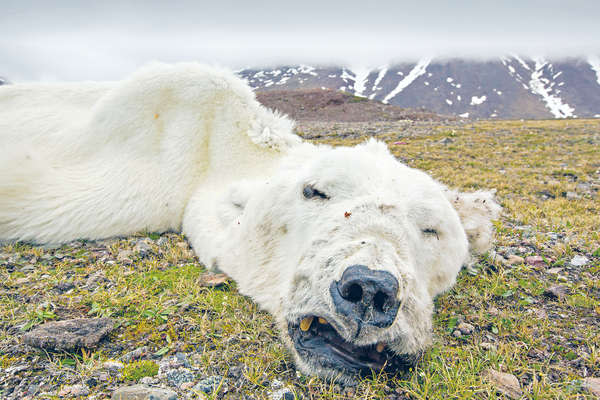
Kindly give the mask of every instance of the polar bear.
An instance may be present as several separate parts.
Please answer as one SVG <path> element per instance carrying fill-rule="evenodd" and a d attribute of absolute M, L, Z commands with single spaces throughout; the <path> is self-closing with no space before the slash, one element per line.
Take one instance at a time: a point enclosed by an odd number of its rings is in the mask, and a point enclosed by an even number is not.
<path fill-rule="evenodd" d="M 293 123 L 288 118 L 261 106 L 248 86 L 230 72 L 197 64 L 155 65 L 147 66 L 120 83 L 18 84 L 0 87 L 0 240 L 53 244 L 78 239 L 96 239 L 144 231 L 183 231 L 201 261 L 209 268 L 223 271 L 237 281 L 239 290 L 272 314 L 299 368 L 306 373 L 349 380 L 364 371 L 402 368 L 412 364 L 431 342 L 433 298 L 451 287 L 471 252 L 484 253 L 490 246 L 493 220 L 500 210 L 491 192 L 460 193 L 446 188 L 426 174 L 398 162 L 383 143 L 371 139 L 357 146 L 336 148 L 306 143 L 293 133 Z"/>

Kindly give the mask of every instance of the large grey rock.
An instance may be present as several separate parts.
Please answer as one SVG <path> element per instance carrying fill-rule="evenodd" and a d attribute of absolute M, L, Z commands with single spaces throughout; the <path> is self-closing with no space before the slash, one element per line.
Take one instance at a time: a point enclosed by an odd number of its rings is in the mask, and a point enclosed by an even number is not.
<path fill-rule="evenodd" d="M 95 318 L 91 319 L 81 318 L 69 320 L 48 322 L 37 327 L 23 336 L 24 342 L 29 345 L 40 348 L 54 350 L 72 350 L 81 347 L 89 348 L 97 345 L 102 338 L 113 330 L 114 326 L 114 321 L 110 318 Z"/>
<path fill-rule="evenodd" d="M 173 390 L 151 387 L 140 384 L 136 385 L 120 387 L 113 392 L 112 400 L 177 400 L 177 394 Z"/>

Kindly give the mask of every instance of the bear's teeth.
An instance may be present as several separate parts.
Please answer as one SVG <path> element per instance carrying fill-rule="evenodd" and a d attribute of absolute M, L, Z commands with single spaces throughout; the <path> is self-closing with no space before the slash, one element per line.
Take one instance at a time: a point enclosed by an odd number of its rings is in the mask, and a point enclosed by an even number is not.
<path fill-rule="evenodd" d="M 318 320 L 320 324 L 327 324 L 327 320 L 321 317 L 319 317 Z"/>
<path fill-rule="evenodd" d="M 385 346 L 384 343 L 378 343 L 376 347 L 376 351 L 380 353 L 383 351 Z"/>
<path fill-rule="evenodd" d="M 310 316 L 312 317 L 307 317 L 303 319 L 302 320 L 300 324 L 300 329 L 303 331 L 308 331 L 313 321 L 314 317 Z"/>

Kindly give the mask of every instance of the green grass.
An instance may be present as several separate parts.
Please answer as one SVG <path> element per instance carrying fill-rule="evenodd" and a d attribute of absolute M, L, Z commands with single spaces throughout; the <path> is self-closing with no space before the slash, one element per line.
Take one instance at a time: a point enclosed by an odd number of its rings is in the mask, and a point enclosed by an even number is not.
<path fill-rule="evenodd" d="M 308 399 L 379 398 L 431 399 L 436 398 L 495 398 L 495 389 L 481 376 L 490 367 L 517 376 L 527 399 L 581 398 L 587 396 L 581 386 L 584 375 L 600 377 L 600 201 L 583 192 L 580 199 L 567 199 L 566 192 L 580 192 L 577 183 L 600 183 L 600 159 L 598 155 L 600 120 L 570 120 L 566 121 L 500 121 L 434 126 L 428 134 L 409 136 L 391 131 L 378 137 L 388 142 L 393 153 L 411 166 L 425 170 L 445 184 L 465 190 L 496 188 L 505 213 L 495 226 L 497 246 L 523 247 L 523 255 L 542 254 L 550 267 L 564 268 L 557 274 L 549 274 L 544 267 L 524 265 L 506 266 L 482 256 L 472 271 L 462 271 L 454 289 L 436 299 L 435 342 L 413 372 L 402 376 L 372 375 L 350 389 L 295 372 L 291 358 L 280 341 L 270 316 L 258 310 L 253 302 L 236 291 L 234 282 L 221 288 L 208 288 L 198 284 L 205 267 L 198 264 L 179 234 L 161 235 L 169 240 L 162 248 L 151 242 L 153 254 L 143 260 L 134 255 L 132 266 L 116 260 L 119 250 L 133 248 L 135 240 L 161 237 L 154 233 L 80 246 L 67 246 L 52 250 L 17 243 L 0 248 L 0 367 L 7 368 L 24 362 L 49 361 L 59 375 L 78 383 L 96 374 L 105 360 L 114 359 L 137 347 L 148 346 L 153 354 L 168 355 L 180 351 L 188 353 L 198 376 L 227 375 L 232 368 L 241 367 L 241 378 L 227 378 L 228 392 L 218 391 L 217 398 L 267 398 L 272 379 L 282 380 L 298 395 Z M 119 326 L 102 347 L 82 353 L 51 353 L 18 351 L 19 333 L 47 320 L 106 315 L 115 318 Z M 112 377 L 110 385 L 118 385 L 154 374 L 155 361 L 127 365 L 121 377 Z M 556 283 L 569 288 L 564 300 L 550 299 L 542 293 Z M 456 337 L 451 333 L 460 320 L 476 327 L 472 335 Z M 568 267 L 571 257 L 582 253 L 591 260 L 586 267 Z M 101 271 L 105 278 L 95 288 L 85 286 L 90 275 Z M 365 140 L 327 138 L 319 141 L 336 145 L 348 145 Z M 62 282 L 73 282 L 76 288 L 63 294 L 52 288 Z M 98 385 L 91 392 L 111 395 L 106 386 Z M 36 266 L 32 273 L 19 271 L 27 263 Z M 31 370 L 22 373 L 29 377 L 48 372 Z M 557 242 L 548 238 L 549 231 L 562 236 Z M 438 143 L 447 136 L 454 141 L 448 144 Z M 541 191 L 555 196 L 543 201 Z"/>
<path fill-rule="evenodd" d="M 122 371 L 123 379 L 126 381 L 131 381 L 135 382 L 139 381 L 142 377 L 153 377 L 157 375 L 159 367 L 155 362 L 148 360 L 141 360 L 129 364 L 124 367 Z"/>

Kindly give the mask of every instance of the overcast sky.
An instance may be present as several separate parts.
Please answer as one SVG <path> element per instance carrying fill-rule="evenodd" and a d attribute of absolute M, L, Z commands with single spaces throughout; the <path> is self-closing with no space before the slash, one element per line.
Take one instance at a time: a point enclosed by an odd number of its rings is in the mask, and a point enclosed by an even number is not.
<path fill-rule="evenodd" d="M 324 0 L 276 1 L 244 0 L 178 1 L 169 0 L 155 1 L 53 1 L 1 0 L 0 5 L 0 74 L 14 81 L 43 80 L 119 79 L 139 66 L 150 61 L 201 61 L 235 68 L 286 63 L 324 64 L 343 63 L 352 66 L 376 66 L 396 60 L 411 60 L 426 56 L 488 58 L 509 53 L 529 55 L 566 56 L 600 54 L 600 0 L 477 0 L 368 1 L 362 0 L 330 1 Z"/>

